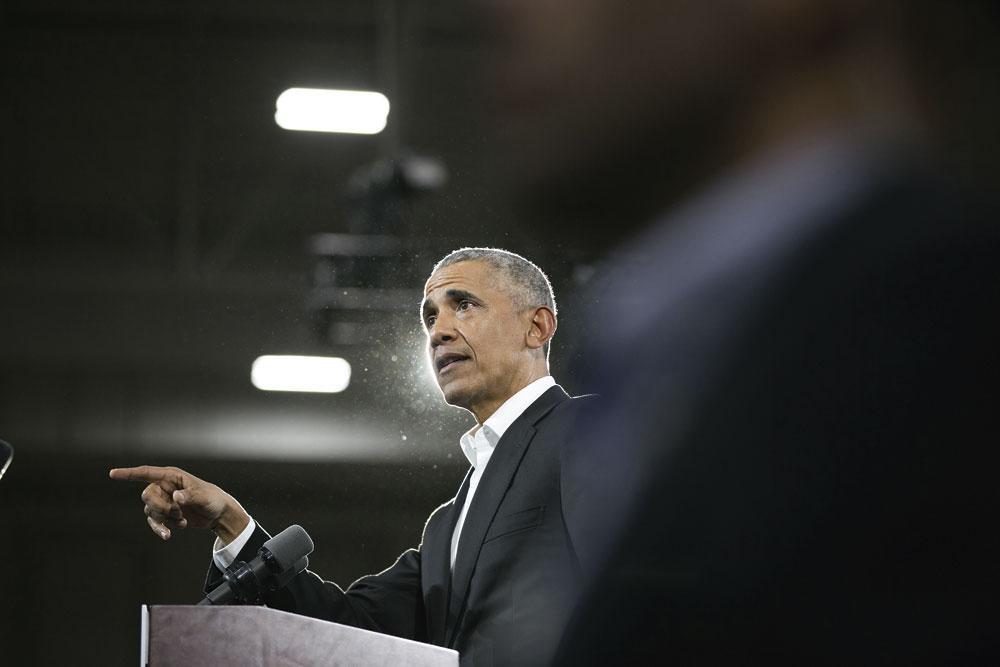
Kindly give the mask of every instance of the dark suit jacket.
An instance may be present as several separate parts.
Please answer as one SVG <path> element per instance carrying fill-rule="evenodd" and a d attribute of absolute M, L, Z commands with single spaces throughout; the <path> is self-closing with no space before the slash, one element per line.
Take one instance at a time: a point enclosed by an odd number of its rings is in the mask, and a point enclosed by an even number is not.
<path fill-rule="evenodd" d="M 994 460 L 999 442 L 1000 325 L 1000 223 L 993 208 L 917 175 L 902 173 L 837 211 L 837 220 L 809 243 L 782 259 L 762 301 L 725 331 L 723 347 L 711 355 L 718 368 L 704 388 L 675 412 L 664 391 L 670 370 L 681 366 L 661 336 L 677 313 L 661 312 L 629 354 L 644 363 L 596 373 L 607 408 L 586 421 L 584 433 L 628 432 L 642 465 L 652 471 L 640 488 L 625 488 L 604 470 L 589 485 L 595 504 L 602 493 L 617 501 L 626 495 L 634 507 L 599 576 L 592 581 L 564 645 L 559 664 L 781 665 L 949 665 L 1000 664 L 996 601 L 1000 598 L 1000 485 Z M 621 514 L 603 524 L 590 514 L 596 534 L 622 523 Z M 700 304 L 705 314 L 729 306 L 722 300 Z M 647 285 L 648 308 L 656 308 L 656 285 Z M 667 428 L 682 415 L 684 426 L 678 431 Z"/>
<path fill-rule="evenodd" d="M 569 431 L 579 411 L 593 399 L 571 398 L 557 385 L 544 393 L 513 423 L 500 440 L 479 485 L 463 526 L 453 575 L 450 568 L 450 547 L 453 530 L 469 484 L 468 474 L 457 497 L 437 508 L 427 521 L 420 546 L 404 553 L 392 566 L 379 574 L 363 577 L 344 590 L 308 571 L 296 577 L 285 589 L 265 596 L 264 602 L 271 607 L 459 650 L 463 665 L 542 664 L 550 659 L 578 589 L 579 569 L 572 535 L 567 529 L 565 518 L 574 509 L 561 498 L 563 462 L 572 452 Z M 251 540 L 237 558 L 249 562 L 269 536 L 259 525 Z M 206 588 L 218 584 L 222 574 L 212 565 Z"/>

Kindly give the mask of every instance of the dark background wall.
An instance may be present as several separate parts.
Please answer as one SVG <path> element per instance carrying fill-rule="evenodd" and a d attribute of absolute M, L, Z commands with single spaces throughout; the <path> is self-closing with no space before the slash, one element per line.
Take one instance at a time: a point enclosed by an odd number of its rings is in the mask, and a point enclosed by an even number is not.
<path fill-rule="evenodd" d="M 141 512 L 140 486 L 111 483 L 108 468 L 147 463 L 181 466 L 228 489 L 272 531 L 300 522 L 316 540 L 313 569 L 342 584 L 389 565 L 405 548 L 417 545 L 426 515 L 455 492 L 465 469 L 456 441 L 472 420 L 443 405 L 424 364 L 416 308 L 382 317 L 333 312 L 355 327 L 351 341 L 318 335 L 309 301 L 314 262 L 307 245 L 314 233 L 349 231 L 359 208 L 347 185 L 353 173 L 376 160 L 410 151 L 442 160 L 450 176 L 445 187 L 405 201 L 391 233 L 405 240 L 387 277 L 397 289 L 418 290 L 437 256 L 460 245 L 495 244 L 528 254 L 551 272 L 561 297 L 571 293 L 574 266 L 564 248 L 545 253 L 517 221 L 489 175 L 476 81 L 477 34 L 463 2 L 288 1 L 234 2 L 11 0 L 0 5 L 0 416 L 0 437 L 16 446 L 16 460 L 0 483 L 0 661 L 4 664 L 130 664 L 137 658 L 140 603 L 191 603 L 198 600 L 212 540 L 208 534 L 182 532 L 164 544 L 148 530 Z M 386 91 L 393 105 L 388 130 L 375 138 L 287 132 L 273 123 L 275 98 L 291 85 Z M 264 394 L 249 384 L 250 362 L 261 353 L 332 353 L 351 360 L 355 375 L 347 392 L 334 395 Z M 567 311 L 552 360 L 557 377 L 570 391 L 582 392 L 561 369 L 571 353 L 573 314 Z"/>

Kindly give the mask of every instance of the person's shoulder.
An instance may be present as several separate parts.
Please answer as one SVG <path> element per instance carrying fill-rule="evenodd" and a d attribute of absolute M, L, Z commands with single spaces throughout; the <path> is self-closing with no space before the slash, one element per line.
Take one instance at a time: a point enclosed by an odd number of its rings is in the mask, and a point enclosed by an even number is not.
<path fill-rule="evenodd" d="M 601 395 L 596 393 L 589 393 L 578 395 L 571 394 L 561 385 L 557 384 L 553 386 L 558 388 L 566 400 L 560 402 L 557 408 L 562 410 L 571 409 L 578 409 L 587 405 L 593 405 L 602 399 Z"/>
<path fill-rule="evenodd" d="M 430 528 L 439 524 L 447 516 L 446 512 L 452 508 L 455 504 L 457 496 L 456 496 L 441 504 L 432 511 L 425 522 L 423 531 L 425 535 Z"/>
<path fill-rule="evenodd" d="M 603 399 L 599 394 L 586 394 L 575 396 L 567 394 L 567 399 L 559 402 L 550 413 L 549 417 L 559 420 L 570 419 L 574 419 L 580 414 L 598 407 Z"/>

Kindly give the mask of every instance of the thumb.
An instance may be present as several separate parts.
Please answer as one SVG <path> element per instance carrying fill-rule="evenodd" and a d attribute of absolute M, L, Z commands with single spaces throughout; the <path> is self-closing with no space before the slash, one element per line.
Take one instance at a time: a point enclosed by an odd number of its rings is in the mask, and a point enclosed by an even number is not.
<path fill-rule="evenodd" d="M 215 500 L 214 487 L 210 485 L 196 484 L 184 488 L 173 491 L 172 496 L 173 501 L 181 506 L 188 506 L 203 507 L 212 504 Z"/>

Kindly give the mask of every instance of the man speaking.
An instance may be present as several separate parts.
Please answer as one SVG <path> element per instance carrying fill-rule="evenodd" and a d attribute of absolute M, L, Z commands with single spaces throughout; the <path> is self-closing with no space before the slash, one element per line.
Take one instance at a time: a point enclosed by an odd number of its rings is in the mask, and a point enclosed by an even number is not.
<path fill-rule="evenodd" d="M 425 286 L 421 309 L 430 363 L 446 403 L 472 412 L 478 424 L 461 437 L 461 448 L 472 466 L 454 497 L 434 511 L 426 523 L 419 548 L 408 550 L 384 572 L 359 579 L 345 590 L 305 570 L 286 587 L 263 598 L 270 607 L 456 649 L 463 665 L 544 663 L 551 659 L 579 584 L 579 564 L 570 527 L 573 503 L 563 503 L 559 489 L 574 486 L 562 479 L 571 424 L 589 399 L 571 399 L 548 373 L 548 349 L 556 328 L 556 306 L 550 283 L 540 268 L 517 254 L 490 248 L 467 248 L 450 253 L 436 265 Z M 112 479 L 149 482 L 141 494 L 149 525 L 164 541 L 173 530 L 190 526 L 211 529 L 218 536 L 207 585 L 210 589 L 221 581 L 221 571 L 236 559 L 249 561 L 269 536 L 231 494 L 178 468 L 143 466 L 110 470 Z"/>

